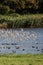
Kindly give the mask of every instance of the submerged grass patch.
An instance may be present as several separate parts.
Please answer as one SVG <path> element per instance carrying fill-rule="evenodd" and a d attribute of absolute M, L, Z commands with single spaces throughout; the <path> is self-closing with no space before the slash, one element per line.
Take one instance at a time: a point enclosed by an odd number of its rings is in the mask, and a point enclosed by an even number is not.
<path fill-rule="evenodd" d="M 43 14 L 29 14 L 27 15 L 15 15 L 17 16 L 13 15 L 0 15 L 0 29 L 1 27 L 10 28 L 22 28 L 20 27 L 24 28 L 27 28 L 32 27 L 30 28 L 35 27 L 43 27 Z M 5 25 L 6 23 L 6 27 Z M 4 23 L 4 24 L 3 25 L 3 23 Z"/>
<path fill-rule="evenodd" d="M 33 54 L 35 55 L 29 54 L 20 55 L 14 54 L 9 54 L 11 55 L 7 54 L 9 55 L 0 55 L 0 65 L 43 65 L 43 54 Z"/>

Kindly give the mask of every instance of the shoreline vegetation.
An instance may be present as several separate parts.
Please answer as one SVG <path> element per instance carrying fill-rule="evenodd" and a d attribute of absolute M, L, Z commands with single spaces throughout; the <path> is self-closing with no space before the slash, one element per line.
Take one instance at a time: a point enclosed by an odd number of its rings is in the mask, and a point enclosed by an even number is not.
<path fill-rule="evenodd" d="M 0 28 L 40 28 L 38 27 L 43 28 L 43 0 L 0 0 Z"/>
<path fill-rule="evenodd" d="M 0 55 L 0 65 L 43 65 L 43 54 L 22 54 L 24 55 L 20 54 L 21 55 L 15 54 L 4 54 Z M 3 63 L 3 61 L 4 61 L 4 62 Z"/>
<path fill-rule="evenodd" d="M 13 14 L 3 15 L 1 13 L 0 18 L 0 28 L 43 28 L 43 14 L 26 14 L 22 15 L 14 13 Z"/>

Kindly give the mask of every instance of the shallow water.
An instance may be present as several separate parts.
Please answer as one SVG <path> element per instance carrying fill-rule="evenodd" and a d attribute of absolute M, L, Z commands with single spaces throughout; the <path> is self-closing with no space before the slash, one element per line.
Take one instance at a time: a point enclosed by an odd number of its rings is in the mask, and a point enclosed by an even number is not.
<path fill-rule="evenodd" d="M 30 28 L 24 29 L 26 28 L 22 29 L 23 28 L 19 29 L 6 29 L 8 30 L 4 29 L 0 29 L 0 53 L 11 53 L 24 54 L 30 53 L 35 54 L 43 53 L 43 28 Z"/>

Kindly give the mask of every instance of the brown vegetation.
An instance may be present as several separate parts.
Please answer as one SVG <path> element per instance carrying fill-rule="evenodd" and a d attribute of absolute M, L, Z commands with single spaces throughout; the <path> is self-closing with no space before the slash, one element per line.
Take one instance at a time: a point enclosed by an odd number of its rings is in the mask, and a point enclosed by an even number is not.
<path fill-rule="evenodd" d="M 4 24 L 0 24 L 0 28 L 7 28 L 7 23 L 2 23 Z"/>

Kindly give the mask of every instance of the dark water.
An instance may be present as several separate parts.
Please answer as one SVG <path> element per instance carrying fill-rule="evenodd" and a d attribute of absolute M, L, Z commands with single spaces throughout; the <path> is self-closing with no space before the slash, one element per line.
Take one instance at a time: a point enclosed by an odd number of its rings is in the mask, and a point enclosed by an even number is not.
<path fill-rule="evenodd" d="M 26 29 L 12 29 L 14 30 L 10 29 L 6 29 L 8 30 L 2 29 L 0 29 L 0 53 L 11 53 L 24 54 L 30 53 L 35 54 L 43 53 L 43 28 L 30 28 L 32 29 L 28 28 Z"/>

